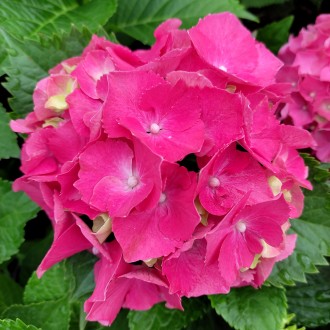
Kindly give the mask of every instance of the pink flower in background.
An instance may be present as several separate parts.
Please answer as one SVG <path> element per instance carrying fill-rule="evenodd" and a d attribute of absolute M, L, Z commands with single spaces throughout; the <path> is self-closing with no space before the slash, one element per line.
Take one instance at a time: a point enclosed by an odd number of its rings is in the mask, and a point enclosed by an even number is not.
<path fill-rule="evenodd" d="M 95 35 L 80 56 L 65 60 L 49 71 L 50 75 L 37 84 L 34 94 L 34 111 L 25 118 L 10 122 L 13 131 L 29 134 L 22 148 L 22 177 L 15 181 L 14 189 L 25 191 L 50 217 L 54 230 L 54 242 L 37 270 L 39 276 L 55 263 L 83 250 L 90 250 L 100 259 L 95 266 L 95 290 L 84 306 L 88 320 L 110 325 L 122 307 L 137 310 L 145 310 L 160 302 L 166 302 L 166 307 L 182 309 L 180 297 L 195 297 L 207 294 L 229 293 L 231 287 L 249 285 L 259 287 L 268 277 L 275 263 L 292 254 L 296 236 L 285 234 L 289 227 L 289 218 L 300 216 L 304 205 L 301 187 L 312 189 L 307 177 L 308 170 L 296 149 L 315 147 L 318 142 L 317 156 L 324 157 L 328 154 L 327 141 L 330 129 L 324 122 L 327 118 L 329 83 L 323 60 L 330 52 L 324 52 L 322 59 L 316 66 L 312 60 L 319 51 L 309 57 L 309 71 L 319 72 L 322 79 L 314 76 L 299 78 L 302 71 L 291 63 L 304 63 L 307 52 L 296 60 L 294 54 L 301 48 L 300 41 L 282 51 L 288 62 L 282 70 L 282 62 L 253 37 L 233 14 L 223 13 L 207 16 L 189 30 L 180 30 L 180 20 L 172 19 L 161 24 L 155 31 L 156 42 L 150 49 L 134 51 Z M 315 30 L 310 34 L 301 37 L 309 52 L 321 42 Z M 280 112 L 289 116 L 298 127 L 281 124 L 278 118 Z M 320 128 L 311 135 L 303 129 L 307 125 L 316 125 Z M 300 118 L 298 112 L 301 104 L 308 109 Z M 319 23 L 320 29 L 325 29 L 324 18 Z"/>
<path fill-rule="evenodd" d="M 329 50 L 330 42 L 329 36 L 330 28 L 329 30 L 330 15 L 326 14 L 318 16 L 314 25 L 308 25 L 306 29 L 302 29 L 297 37 L 291 36 L 288 43 L 282 47 L 279 52 L 279 56 L 285 63 L 284 71 L 276 77 L 278 81 L 285 81 L 285 72 L 294 72 L 295 78 L 291 81 L 294 88 L 291 95 L 291 102 L 285 105 L 281 113 L 282 117 L 285 122 L 292 122 L 293 125 L 304 128 L 311 132 L 317 144 L 313 146 L 317 158 L 324 162 L 330 162 L 330 140 L 327 133 L 330 117 L 330 54 Z"/>

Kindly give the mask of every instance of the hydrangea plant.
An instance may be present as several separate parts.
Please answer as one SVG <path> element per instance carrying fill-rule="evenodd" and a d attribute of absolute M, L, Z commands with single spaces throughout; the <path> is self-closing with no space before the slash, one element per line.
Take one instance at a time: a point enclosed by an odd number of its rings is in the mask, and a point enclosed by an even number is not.
<path fill-rule="evenodd" d="M 10 101 L 12 112 L 3 113 L 4 158 L 19 156 L 13 131 L 18 134 L 21 147 L 21 174 L 15 174 L 12 189 L 9 182 L 1 181 L 1 224 L 7 222 L 0 245 L 0 261 L 12 260 L 3 264 L 0 285 L 0 329 L 114 329 L 212 328 L 226 320 L 234 329 L 297 329 L 297 325 L 315 326 L 329 323 L 327 298 L 319 290 L 329 290 L 326 280 L 328 267 L 322 267 L 319 275 L 306 275 L 317 271 L 316 266 L 328 264 L 325 258 L 330 253 L 329 176 L 326 163 L 321 165 L 311 155 L 325 162 L 330 143 L 323 135 L 327 128 L 328 71 L 330 70 L 327 43 L 329 37 L 330 15 L 319 15 L 315 25 L 301 32 L 297 38 L 290 37 L 289 44 L 282 47 L 277 58 L 271 40 L 277 30 L 285 43 L 291 18 L 261 28 L 256 39 L 237 17 L 258 20 L 237 1 L 182 1 L 181 5 L 170 1 L 68 1 L 59 5 L 50 0 L 41 5 L 38 2 L 25 13 L 12 11 L 14 4 L 7 0 L 0 6 L 0 16 L 5 18 L 0 25 L 5 50 L 1 54 L 3 72 L 10 76 L 4 85 L 14 98 Z M 29 239 L 15 256 L 23 240 L 23 225 L 38 212 L 37 205 L 50 219 L 50 234 L 38 245 Z M 150 45 L 150 49 L 140 45 L 130 48 L 117 41 L 125 35 Z M 36 221 L 36 231 L 46 227 L 49 219 L 29 221 L 26 231 L 30 235 L 29 223 Z M 308 298 L 312 308 L 309 310 L 296 297 Z M 89 21 L 90 14 L 95 13 L 95 21 Z M 306 115 L 305 103 L 312 112 Z M 22 297 L 21 285 L 27 283 Z M 30 25 L 24 23 L 35 16 Z"/>

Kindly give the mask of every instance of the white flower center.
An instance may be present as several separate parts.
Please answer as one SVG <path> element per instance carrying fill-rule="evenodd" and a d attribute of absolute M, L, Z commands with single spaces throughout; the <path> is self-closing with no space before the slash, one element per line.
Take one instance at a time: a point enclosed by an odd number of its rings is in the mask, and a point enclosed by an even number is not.
<path fill-rule="evenodd" d="M 214 188 L 220 186 L 220 181 L 219 179 L 215 177 L 211 177 L 209 180 L 209 186 L 210 186 Z"/>
<path fill-rule="evenodd" d="M 163 193 L 162 193 L 159 200 L 159 203 L 161 203 L 165 202 L 166 199 L 166 195 Z"/>
<path fill-rule="evenodd" d="M 99 250 L 95 247 L 92 248 L 92 252 L 94 255 L 98 255 L 99 254 Z"/>
<path fill-rule="evenodd" d="M 159 133 L 160 129 L 160 126 L 158 124 L 154 123 L 153 122 L 150 126 L 150 131 L 152 134 L 156 134 Z"/>
<path fill-rule="evenodd" d="M 139 182 L 137 178 L 134 176 L 130 176 L 127 181 L 127 183 L 130 188 L 134 188 Z"/>
<path fill-rule="evenodd" d="M 227 70 L 226 66 L 222 65 L 221 66 L 220 64 L 219 69 L 225 72 L 227 72 Z"/>
<path fill-rule="evenodd" d="M 239 232 L 243 233 L 246 231 L 246 227 L 247 228 L 245 223 L 241 221 L 240 221 L 236 224 L 236 228 Z"/>

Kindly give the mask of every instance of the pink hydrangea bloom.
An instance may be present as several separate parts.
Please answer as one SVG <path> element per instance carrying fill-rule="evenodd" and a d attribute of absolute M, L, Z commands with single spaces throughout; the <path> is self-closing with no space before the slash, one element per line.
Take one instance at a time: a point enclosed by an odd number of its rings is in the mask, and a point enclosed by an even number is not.
<path fill-rule="evenodd" d="M 306 29 L 302 29 L 297 37 L 290 36 L 289 42 L 280 49 L 279 56 L 286 64 L 282 72 L 277 77 L 277 81 L 286 81 L 285 73 L 289 72 L 292 79 L 291 83 L 294 88 L 291 95 L 291 102 L 285 105 L 282 111 L 282 117 L 284 121 L 291 121 L 293 125 L 307 129 L 311 132 L 317 143 L 317 145 L 312 146 L 315 151 L 316 157 L 325 162 L 330 162 L 330 140 L 328 134 L 326 133 L 330 118 L 330 47 L 329 30 L 330 14 L 325 14 L 318 17 L 314 25 L 309 25 Z"/>
<path fill-rule="evenodd" d="M 137 310 L 144 310 L 163 300 L 168 308 L 182 308 L 180 298 L 230 292 L 231 287 L 249 285 L 260 287 L 269 275 L 275 263 L 292 254 L 296 237 L 286 234 L 290 218 L 300 216 L 304 205 L 301 187 L 312 188 L 307 179 L 308 171 L 297 149 L 315 147 L 315 141 L 303 127 L 317 122 L 319 129 L 312 134 L 319 145 L 318 156 L 323 157 L 329 153 L 327 145 L 329 126 L 322 121 L 328 119 L 329 83 L 322 59 L 315 67 L 310 56 L 308 70 L 320 73 L 320 79 L 314 76 L 299 79 L 302 71 L 291 63 L 302 63 L 308 54 L 295 58 L 295 53 L 307 45 L 309 51 L 320 42 L 317 29 L 304 34 L 299 41 L 282 50 L 287 65 L 279 71 L 283 63 L 251 36 L 250 32 L 230 12 L 206 16 L 194 27 L 188 30 L 179 29 L 181 22 L 177 19 L 171 19 L 161 24 L 155 31 L 156 41 L 150 49 L 134 51 L 95 35 L 80 56 L 65 60 L 49 71 L 50 75 L 37 84 L 34 94 L 34 111 L 25 118 L 10 122 L 13 131 L 29 134 L 22 148 L 22 177 L 15 181 L 13 189 L 25 191 L 49 216 L 54 230 L 54 241 L 38 269 L 38 276 L 59 261 L 83 250 L 89 250 L 100 259 L 95 266 L 95 290 L 84 306 L 88 320 L 110 325 L 122 307 Z M 288 114 L 298 127 L 281 124 L 278 118 L 279 112 Z M 327 17 L 321 17 L 318 24 L 320 31 L 328 30 Z M 307 106 L 308 111 L 299 118 L 299 105 Z M 328 48 L 322 58 L 329 55 Z"/>

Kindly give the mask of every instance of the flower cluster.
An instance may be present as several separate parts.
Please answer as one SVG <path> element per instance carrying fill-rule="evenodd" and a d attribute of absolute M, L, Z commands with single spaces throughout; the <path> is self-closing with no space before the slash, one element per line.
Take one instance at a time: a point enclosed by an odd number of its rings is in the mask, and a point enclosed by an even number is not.
<path fill-rule="evenodd" d="M 57 262 L 87 248 L 100 258 L 95 267 L 95 291 L 85 304 L 88 319 L 111 325 L 121 307 L 144 311 L 162 300 L 170 308 L 182 308 L 180 298 L 229 292 L 231 287 L 250 285 L 258 288 L 269 275 L 275 262 L 285 258 L 293 251 L 296 236 L 286 234 L 290 218 L 298 217 L 302 213 L 303 197 L 300 187 L 311 188 L 304 163 L 296 149 L 312 146 L 313 141 L 309 133 L 302 129 L 281 124 L 275 115 L 279 105 L 286 101 L 289 84 L 277 83 L 275 78 L 283 63 L 256 41 L 233 14 L 208 15 L 190 30 L 179 30 L 180 20 L 170 18 L 155 30 L 156 41 L 150 49 L 133 51 L 95 35 L 81 56 L 65 60 L 50 71 L 50 75 L 37 84 L 34 94 L 34 111 L 25 118 L 10 122 L 14 131 L 29 134 L 22 148 L 22 176 L 13 183 L 16 190 L 23 190 L 47 212 L 54 229 L 54 242 L 37 271 L 39 276 Z"/>
<path fill-rule="evenodd" d="M 318 159 L 324 162 L 330 162 L 330 14 L 322 14 L 316 20 L 315 25 L 309 25 L 306 29 L 302 29 L 297 37 L 290 36 L 289 42 L 280 49 L 279 56 L 285 63 L 284 67 L 279 71 L 278 78 L 278 82 L 287 82 L 291 84 L 291 99 L 282 110 L 282 116 L 285 121 L 299 127 L 307 129 L 311 132 L 317 144 L 314 148 Z"/>

